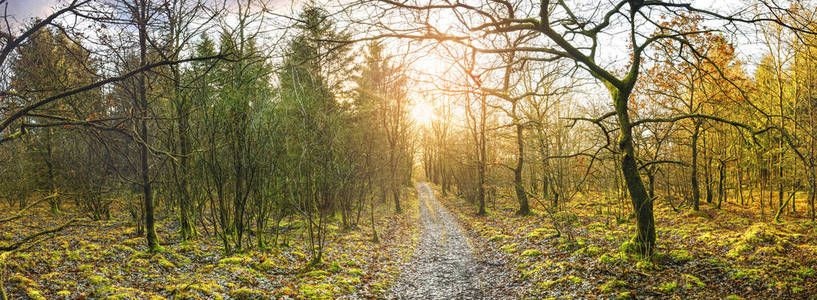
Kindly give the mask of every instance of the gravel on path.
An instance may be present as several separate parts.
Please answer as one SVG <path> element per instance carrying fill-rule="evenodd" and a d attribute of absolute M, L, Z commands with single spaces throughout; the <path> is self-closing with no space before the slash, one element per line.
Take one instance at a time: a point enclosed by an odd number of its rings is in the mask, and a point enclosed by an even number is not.
<path fill-rule="evenodd" d="M 432 189 L 424 182 L 417 185 L 419 200 L 420 220 L 422 224 L 422 230 L 414 256 L 410 264 L 403 267 L 401 279 L 394 287 L 394 292 L 398 299 L 481 299 L 486 298 L 482 291 L 479 273 L 480 269 L 475 260 L 472 247 L 454 217 L 436 200 Z"/>

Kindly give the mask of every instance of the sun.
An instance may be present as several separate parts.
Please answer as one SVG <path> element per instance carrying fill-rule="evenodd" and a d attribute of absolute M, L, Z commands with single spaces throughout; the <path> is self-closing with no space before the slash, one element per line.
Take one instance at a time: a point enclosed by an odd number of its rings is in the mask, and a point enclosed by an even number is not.
<path fill-rule="evenodd" d="M 410 114 L 411 118 L 419 125 L 425 126 L 429 125 L 433 118 L 434 112 L 434 108 L 430 105 L 424 101 L 417 101 L 411 109 Z"/>

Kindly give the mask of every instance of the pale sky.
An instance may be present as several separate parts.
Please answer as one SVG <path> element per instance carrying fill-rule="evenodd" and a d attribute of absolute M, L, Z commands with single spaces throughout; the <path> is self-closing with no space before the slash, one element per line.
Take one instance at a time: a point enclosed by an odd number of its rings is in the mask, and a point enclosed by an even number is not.
<path fill-rule="evenodd" d="M 7 0 L 6 6 L 8 14 L 13 16 L 12 22 L 18 24 L 27 22 L 30 18 L 37 17 L 43 17 L 53 11 L 53 7 L 65 4 L 67 0 Z M 757 37 L 753 36 L 730 36 L 729 38 L 736 44 L 739 55 L 744 62 L 748 62 L 747 68 L 750 73 L 755 68 L 751 63 L 759 60 L 762 55 L 763 49 L 757 45 Z M 612 61 L 626 61 L 627 57 L 626 50 L 628 45 L 623 41 L 611 36 L 610 40 L 605 41 L 609 46 L 605 54 L 605 60 Z M 728 7 L 737 3 L 744 4 L 746 0 L 719 1 L 705 0 L 692 0 L 693 5 L 700 8 L 709 9 L 714 9 L 722 12 L 731 10 Z M 273 9 L 282 14 L 297 14 L 297 8 L 293 3 L 301 2 L 298 0 L 275 0 Z M 4 8 L 0 5 L 0 9 Z"/>
<path fill-rule="evenodd" d="M 46 15 L 50 12 L 52 7 L 61 1 L 55 0 L 7 0 L 6 4 L 7 6 L 7 13 L 15 18 L 17 22 L 24 22 L 33 17 L 41 17 Z"/>

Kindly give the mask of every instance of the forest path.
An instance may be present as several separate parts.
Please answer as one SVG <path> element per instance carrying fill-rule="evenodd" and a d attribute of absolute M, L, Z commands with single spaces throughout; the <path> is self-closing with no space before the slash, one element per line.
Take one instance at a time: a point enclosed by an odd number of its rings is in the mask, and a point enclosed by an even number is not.
<path fill-rule="evenodd" d="M 409 265 L 404 266 L 399 283 L 395 286 L 394 291 L 398 299 L 479 299 L 484 298 L 479 282 L 480 269 L 477 265 L 470 243 L 455 219 L 448 212 L 434 197 L 434 192 L 427 183 L 417 183 L 419 202 L 420 221 L 422 225 L 422 230 L 413 259 Z"/>

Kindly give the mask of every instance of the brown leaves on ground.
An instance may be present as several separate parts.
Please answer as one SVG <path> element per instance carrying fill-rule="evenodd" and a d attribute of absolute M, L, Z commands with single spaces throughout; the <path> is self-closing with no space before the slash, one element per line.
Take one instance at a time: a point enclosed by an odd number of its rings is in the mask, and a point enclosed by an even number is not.
<path fill-rule="evenodd" d="M 574 298 L 678 298 L 783 299 L 806 298 L 817 293 L 817 246 L 813 246 L 817 235 L 815 224 L 802 220 L 779 224 L 758 220 L 755 214 L 749 214 L 734 207 L 722 210 L 707 206 L 700 212 L 676 212 L 662 203 L 656 203 L 657 253 L 651 260 L 632 253 L 632 245 L 629 241 L 634 225 L 622 212 L 628 211 L 628 207 L 590 196 L 580 197 L 551 216 L 536 202 L 533 214 L 521 217 L 514 214 L 517 204 L 511 195 L 499 193 L 487 216 L 476 216 L 474 206 L 451 195 L 439 198 L 460 220 L 471 236 L 472 242 L 482 260 L 503 263 L 517 270 L 519 277 L 537 287 L 528 291 L 527 296 L 535 298 L 563 297 Z"/>
<path fill-rule="evenodd" d="M 416 209 L 411 206 L 404 213 L 395 215 L 388 207 L 379 207 L 375 215 L 380 243 L 371 242 L 371 225 L 363 219 L 356 229 L 339 229 L 339 220 L 331 220 L 322 265 L 304 269 L 308 262 L 306 234 L 296 229 L 286 232 L 279 241 L 287 245 L 268 251 L 253 250 L 230 256 L 224 256 L 219 244 L 214 239 L 206 237 L 206 230 L 199 229 L 201 237 L 193 241 L 179 242 L 175 226 L 168 216 L 160 222 L 159 233 L 163 240 L 164 252 L 153 254 L 146 252 L 144 238 L 136 236 L 133 227 L 124 220 L 128 217 L 121 213 L 112 221 L 86 221 L 63 231 L 56 237 L 9 258 L 3 283 L 10 298 L 55 299 L 110 298 L 169 299 L 265 299 L 269 298 L 296 299 L 335 298 L 341 296 L 355 298 L 380 298 L 387 294 L 398 276 L 400 264 L 410 258 L 417 234 Z M 1 229 L 0 244 L 12 242 L 36 224 L 46 222 L 58 223 L 71 215 L 51 216 L 43 209 L 38 209 L 29 217 L 7 224 Z M 288 228 L 298 228 L 299 219 L 295 218 L 287 221 Z M 407 205 L 414 205 L 412 201 L 405 201 Z"/>

